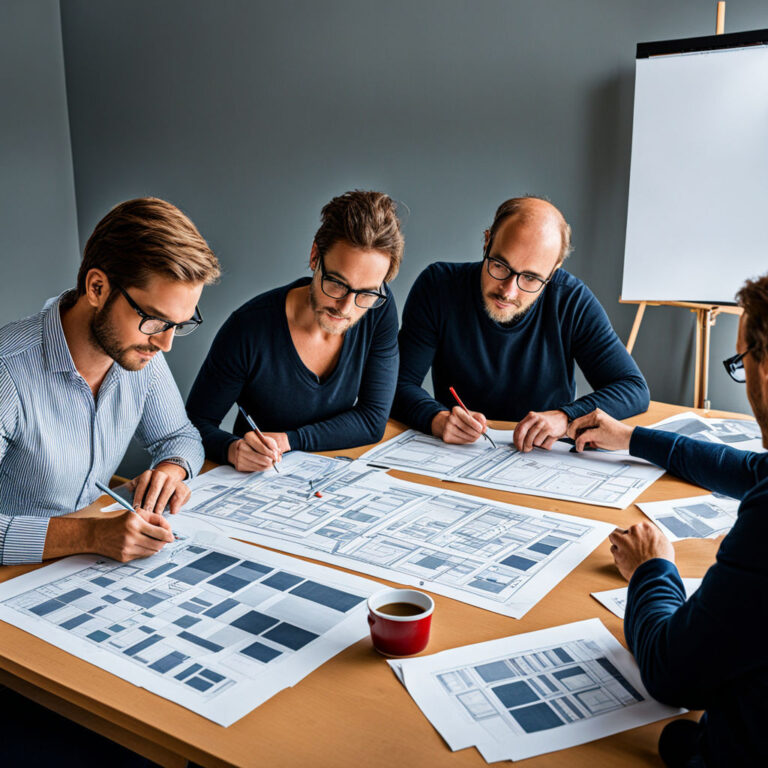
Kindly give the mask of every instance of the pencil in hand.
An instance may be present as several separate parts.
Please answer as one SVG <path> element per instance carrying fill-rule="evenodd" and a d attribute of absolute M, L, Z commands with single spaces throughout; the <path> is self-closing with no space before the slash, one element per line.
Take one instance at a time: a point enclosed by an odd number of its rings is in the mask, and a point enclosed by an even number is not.
<path fill-rule="evenodd" d="M 462 401 L 453 387 L 450 387 L 449 390 L 452 395 L 459 405 L 467 414 L 471 415 L 471 413 Z M 491 437 L 487 433 L 487 431 L 482 431 L 482 436 L 489 441 L 494 448 L 497 448 L 497 446 Z"/>

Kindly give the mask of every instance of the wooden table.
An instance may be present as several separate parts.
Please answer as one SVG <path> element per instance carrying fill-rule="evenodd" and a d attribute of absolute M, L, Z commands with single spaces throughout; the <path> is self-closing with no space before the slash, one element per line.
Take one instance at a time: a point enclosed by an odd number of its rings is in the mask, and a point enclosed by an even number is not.
<path fill-rule="evenodd" d="M 452 753 L 366 638 L 345 650 L 294 687 L 283 691 L 227 729 L 178 705 L 132 685 L 10 625 L 0 622 L 0 682 L 40 703 L 166 766 L 184 766 L 189 759 L 204 766 L 314 766 L 381 766 L 385 768 L 440 765 L 452 768 L 487 765 L 474 748 Z M 429 653 L 593 617 L 599 618 L 623 644 L 623 622 L 600 605 L 589 593 L 627 585 L 614 568 L 607 539 L 519 621 L 437 595 Z M 519 762 L 527 768 L 546 766 L 662 766 L 655 747 L 665 720 L 580 746 Z M 636 506 L 618 510 L 450 483 L 450 489 L 517 504 L 607 521 L 624 528 L 645 518 Z M 682 577 L 701 577 L 714 560 L 719 540 L 688 540 L 674 545 Z M 643 502 L 705 494 L 702 489 L 665 474 L 640 497 Z M 653 402 L 648 412 L 628 421 L 647 425 L 689 409 Z M 0 568 L 0 582 L 39 566 L 7 566 Z M 442 481 L 393 470 L 395 477 L 438 486 Z M 384 439 L 390 439 L 404 428 L 390 421 Z M 366 449 L 359 448 L 331 454 L 357 456 Z M 722 412 L 697 411 L 704 416 L 741 416 Z M 109 500 L 104 496 L 92 506 L 95 512 Z"/>

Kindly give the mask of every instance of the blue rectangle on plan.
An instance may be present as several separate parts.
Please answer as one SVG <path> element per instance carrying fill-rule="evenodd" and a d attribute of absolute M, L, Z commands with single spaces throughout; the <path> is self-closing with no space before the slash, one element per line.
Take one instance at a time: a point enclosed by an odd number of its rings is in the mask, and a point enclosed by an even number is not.
<path fill-rule="evenodd" d="M 66 603 L 70 603 L 80 598 L 90 594 L 86 589 L 76 588 L 66 593 L 61 595 L 57 599 L 61 602 Z"/>
<path fill-rule="evenodd" d="M 340 590 L 307 580 L 290 591 L 293 594 L 319 604 L 326 606 L 342 613 L 345 613 L 363 601 L 363 597 L 344 592 Z"/>
<path fill-rule="evenodd" d="M 128 656 L 133 656 L 148 647 L 163 639 L 161 635 L 154 635 L 140 641 L 124 651 L 124 654 Z"/>
<path fill-rule="evenodd" d="M 182 680 L 201 669 L 203 665 L 195 663 L 175 675 L 175 679 Z"/>
<path fill-rule="evenodd" d="M 531 551 L 546 555 L 550 554 L 558 548 L 552 545 L 545 544 L 544 542 L 538 542 L 530 546 L 527 548 Z"/>
<path fill-rule="evenodd" d="M 262 564 L 251 561 L 243 561 L 230 571 L 239 577 L 246 575 L 241 571 L 244 569 L 253 573 L 266 574 L 273 570 L 273 569 Z"/>
<path fill-rule="evenodd" d="M 231 626 L 244 630 L 255 635 L 261 634 L 264 630 L 278 623 L 278 619 L 272 617 L 256 611 L 250 611 L 231 622 Z"/>
<path fill-rule="evenodd" d="M 146 578 L 155 578 L 170 570 L 171 570 L 177 566 L 177 563 L 170 562 L 162 565 L 144 574 Z"/>
<path fill-rule="evenodd" d="M 532 733 L 560 726 L 564 723 L 559 716 L 544 702 L 518 709 L 509 710 L 509 714 L 516 720 L 526 733 Z"/>
<path fill-rule="evenodd" d="M 168 574 L 169 577 L 187 584 L 194 586 L 208 578 L 210 574 L 204 571 L 196 569 L 190 566 L 186 566 Z"/>
<path fill-rule="evenodd" d="M 208 669 L 202 669 L 199 674 L 200 676 L 212 681 L 212 682 L 217 683 L 222 681 L 225 679 L 223 676 Z"/>
<path fill-rule="evenodd" d="M 285 646 L 293 650 L 298 650 L 306 645 L 313 640 L 318 637 L 318 635 L 302 628 L 286 623 L 281 623 L 276 627 L 264 633 L 264 637 L 272 641 Z"/>
<path fill-rule="evenodd" d="M 222 651 L 223 647 L 206 639 L 185 631 L 181 631 L 178 636 L 179 637 L 206 649 L 212 652 Z"/>
<path fill-rule="evenodd" d="M 483 680 L 488 683 L 511 678 L 518 675 L 503 661 L 497 661 L 476 666 L 475 669 Z"/>
<path fill-rule="evenodd" d="M 201 620 L 199 617 L 184 615 L 172 623 L 186 629 L 190 627 Z"/>
<path fill-rule="evenodd" d="M 106 587 L 114 583 L 114 580 L 104 577 L 100 576 L 95 578 L 91 580 L 91 583 L 95 584 L 102 587 Z"/>
<path fill-rule="evenodd" d="M 192 601 L 183 602 L 179 607 L 185 610 L 195 613 L 200 613 L 205 610 L 204 606 L 199 605 L 191 602 Z"/>
<path fill-rule="evenodd" d="M 303 578 L 287 572 L 281 571 L 276 573 L 268 578 L 264 579 L 261 583 L 274 589 L 284 591 L 304 580 Z"/>
<path fill-rule="evenodd" d="M 563 661 L 567 663 L 572 662 L 573 658 L 562 648 L 558 647 L 553 649 L 554 653 Z"/>
<path fill-rule="evenodd" d="M 92 617 L 87 614 L 81 614 L 63 622 L 60 626 L 64 629 L 69 630 L 73 629 L 78 626 L 91 619 Z"/>
<path fill-rule="evenodd" d="M 177 666 L 188 658 L 187 656 L 175 651 L 152 663 L 148 668 L 163 674 L 169 671 Z"/>
<path fill-rule="evenodd" d="M 513 554 L 501 561 L 502 564 L 522 571 L 526 571 L 538 563 L 536 561 L 518 556 Z"/>
<path fill-rule="evenodd" d="M 210 552 L 189 565 L 196 570 L 207 572 L 210 575 L 221 571 L 238 562 L 238 558 L 218 552 Z"/>
<path fill-rule="evenodd" d="M 220 603 L 208 609 L 203 614 L 212 618 L 217 618 L 224 613 L 234 607 L 240 604 L 235 600 L 228 598 Z"/>
<path fill-rule="evenodd" d="M 258 642 L 254 642 L 253 644 L 241 650 L 241 653 L 259 661 L 267 663 L 281 654 L 281 652 L 275 649 Z"/>
<path fill-rule="evenodd" d="M 162 602 L 162 598 L 155 595 L 150 592 L 142 594 L 134 593 L 125 600 L 125 601 L 131 603 L 143 608 L 151 608 L 160 602 Z"/>
<path fill-rule="evenodd" d="M 225 573 L 217 576 L 208 582 L 211 585 L 228 592 L 233 593 L 247 586 L 250 582 L 233 576 L 229 573 Z"/>
<path fill-rule="evenodd" d="M 43 616 L 48 614 L 63 607 L 62 603 L 57 599 L 50 599 L 29 609 L 31 613 L 39 616 Z"/>
<path fill-rule="evenodd" d="M 186 681 L 186 684 L 200 691 L 205 692 L 213 686 L 213 683 L 202 679 L 198 677 L 196 677 Z"/>
<path fill-rule="evenodd" d="M 508 708 L 530 703 L 539 700 L 539 696 L 535 692 L 524 680 L 506 684 L 492 688 L 493 693 L 497 696 L 503 705 Z"/>
<path fill-rule="evenodd" d="M 110 637 L 105 631 L 98 630 L 89 634 L 87 637 L 92 640 L 96 642 L 102 642 Z"/>

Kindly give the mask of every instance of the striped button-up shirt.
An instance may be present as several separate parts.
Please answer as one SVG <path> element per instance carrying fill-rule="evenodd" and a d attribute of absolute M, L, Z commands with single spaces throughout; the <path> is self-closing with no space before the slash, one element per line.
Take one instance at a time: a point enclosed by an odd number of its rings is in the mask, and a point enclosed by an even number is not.
<path fill-rule="evenodd" d="M 114 362 L 94 399 L 91 389 L 74 365 L 61 325 L 60 298 L 48 302 L 40 313 L 0 328 L 0 562 L 7 564 L 39 562 L 42 558 L 49 519 L 83 508 L 101 495 L 94 481 L 109 482 L 133 437 L 150 452 L 153 466 L 170 457 L 184 459 L 189 478 L 198 472 L 204 459 L 200 435 L 187 418 L 181 396 L 162 353 L 158 352 L 141 371 L 127 371 Z"/>

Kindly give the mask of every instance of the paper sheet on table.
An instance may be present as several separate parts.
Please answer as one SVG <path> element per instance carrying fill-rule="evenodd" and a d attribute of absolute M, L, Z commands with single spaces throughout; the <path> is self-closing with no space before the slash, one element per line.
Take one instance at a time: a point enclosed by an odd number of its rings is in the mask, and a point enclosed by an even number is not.
<path fill-rule="evenodd" d="M 606 538 L 613 528 L 612 524 L 507 504 L 398 479 L 358 461 L 351 462 L 292 451 L 282 462 L 280 474 L 244 475 L 224 466 L 191 481 L 192 495 L 183 515 L 194 516 L 212 530 L 440 594 L 519 619 Z"/>
<path fill-rule="evenodd" d="M 684 712 L 655 702 L 643 687 L 635 661 L 597 618 L 441 652 L 430 656 L 397 660 L 408 692 L 453 751 L 475 745 L 487 761 L 518 760 L 580 744 Z"/>
<path fill-rule="evenodd" d="M 689 538 L 715 538 L 729 532 L 736 521 L 740 501 L 720 494 L 711 494 L 701 496 L 665 501 L 641 503 L 636 506 L 673 542 Z"/>
<path fill-rule="evenodd" d="M 727 445 L 731 447 L 746 451 L 764 452 L 760 428 L 754 419 L 709 418 L 701 416 L 693 412 L 685 412 L 665 419 L 649 427 L 653 429 L 672 432 L 701 441 Z"/>
<path fill-rule="evenodd" d="M 643 460 L 631 456 L 626 452 L 588 451 L 580 453 L 571 452 L 571 444 L 559 441 L 548 451 L 537 447 L 528 453 L 519 453 L 512 443 L 513 432 L 489 429 L 488 433 L 497 445 L 494 449 L 488 441 L 480 440 L 472 444 L 450 445 L 439 439 L 414 430 L 406 431 L 364 453 L 359 460 L 374 465 L 426 475 L 446 480 L 530 495 L 622 509 L 628 506 L 659 477 L 664 474 L 663 470 Z"/>
<path fill-rule="evenodd" d="M 620 618 L 624 620 L 626 607 L 628 589 L 626 587 L 596 592 L 590 594 L 610 611 Z M 702 578 L 682 578 L 685 589 L 687 599 L 698 589 L 702 582 Z"/>
<path fill-rule="evenodd" d="M 90 663 L 227 727 L 281 690 L 296 683 L 327 660 L 368 634 L 365 599 L 383 586 L 372 581 L 199 531 L 194 520 L 175 520 L 175 531 L 181 538 L 150 558 L 123 564 L 96 556 L 73 556 L 0 584 L 0 618 Z"/>

